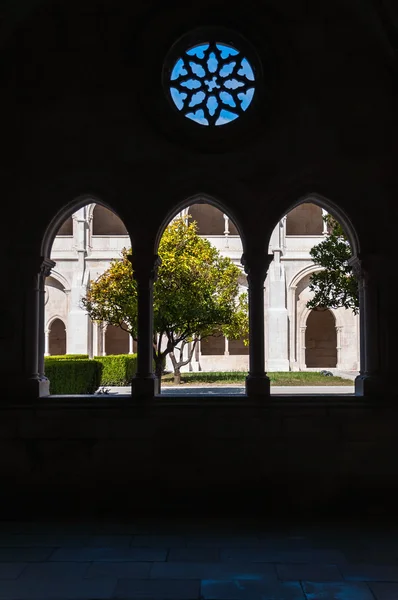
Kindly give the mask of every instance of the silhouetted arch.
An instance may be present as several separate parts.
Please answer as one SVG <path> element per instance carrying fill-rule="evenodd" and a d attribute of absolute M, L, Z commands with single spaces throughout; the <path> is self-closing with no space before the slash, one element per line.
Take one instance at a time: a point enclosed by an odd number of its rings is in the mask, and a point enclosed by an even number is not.
<path fill-rule="evenodd" d="M 85 194 L 76 198 L 62 207 L 51 220 L 44 233 L 40 249 L 40 255 L 44 258 L 50 258 L 54 240 L 65 221 L 72 216 L 73 213 L 85 206 L 90 206 L 91 204 L 100 205 L 113 213 L 123 222 L 122 217 L 108 204 L 101 199 L 94 195 Z M 127 230 L 127 234 L 130 238 L 133 238 Z"/>
<path fill-rule="evenodd" d="M 239 235 L 241 238 L 243 251 L 244 253 L 246 247 L 245 238 L 242 232 L 242 228 L 232 212 L 226 205 L 209 195 L 204 193 L 202 194 L 196 194 L 189 197 L 169 211 L 162 223 L 158 231 L 155 242 L 155 252 L 156 252 L 165 229 L 170 222 L 175 216 L 183 211 L 196 205 L 201 205 L 206 204 L 220 211 L 221 215 L 226 214 L 230 221 L 230 229 L 232 235 Z M 222 229 L 220 235 L 223 235 L 224 229 Z M 233 234 L 231 227 L 233 226 Z"/>

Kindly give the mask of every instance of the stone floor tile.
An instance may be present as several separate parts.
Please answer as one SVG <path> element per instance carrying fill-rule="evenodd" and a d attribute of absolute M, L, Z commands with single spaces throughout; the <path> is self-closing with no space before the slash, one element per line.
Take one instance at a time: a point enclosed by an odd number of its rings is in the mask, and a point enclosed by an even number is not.
<path fill-rule="evenodd" d="M 81 544 L 82 546 L 91 547 L 109 547 L 126 548 L 130 547 L 131 542 L 133 538 L 133 535 L 103 534 L 93 535 L 88 539 L 86 544 Z M 75 547 L 81 545 L 79 544 L 75 544 Z M 158 547 L 162 546 L 158 543 Z M 62 543 L 61 546 L 65 546 Z"/>
<path fill-rule="evenodd" d="M 303 581 L 302 584 L 307 600 L 374 600 L 374 597 L 366 583 L 341 582 L 327 582 L 323 583 Z"/>
<path fill-rule="evenodd" d="M 114 562 L 131 561 L 148 562 L 155 561 L 162 561 L 166 560 L 167 554 L 167 549 L 145 548 L 130 548 L 126 549 L 120 548 L 106 548 L 84 547 L 82 548 L 60 548 L 55 550 L 51 557 L 51 561 L 110 561 Z"/>
<path fill-rule="evenodd" d="M 86 574 L 91 564 L 90 562 L 55 562 L 45 561 L 47 562 L 32 563 L 28 563 L 22 573 L 19 579 L 28 580 L 38 579 L 65 578 L 71 577 L 78 578 L 83 578 Z"/>
<path fill-rule="evenodd" d="M 334 550 L 299 550 L 293 551 L 253 549 L 238 549 L 233 548 L 229 549 L 222 549 L 220 555 L 221 560 L 229 561 L 252 562 L 292 563 L 334 564 L 346 563 L 346 558 L 341 552 Z"/>
<path fill-rule="evenodd" d="M 167 559 L 168 562 L 180 561 L 181 562 L 208 562 L 215 561 L 215 562 L 219 560 L 220 552 L 218 548 L 205 547 L 201 548 L 170 548 Z"/>
<path fill-rule="evenodd" d="M 59 533 L 44 533 L 22 534 L 5 534 L 0 532 L 0 547 L 61 547 L 70 546 L 74 547 L 79 546 L 84 546 L 89 544 L 91 538 L 90 534 L 84 535 L 70 535 Z"/>
<path fill-rule="evenodd" d="M 348 581 L 375 581 L 398 582 L 398 564 L 394 565 L 364 564 L 358 564 L 354 565 L 346 565 L 340 567 L 344 579 Z"/>
<path fill-rule="evenodd" d="M 152 567 L 153 563 L 149 562 L 105 562 L 92 562 L 85 575 L 86 578 L 111 577 L 116 577 L 117 579 L 126 578 L 133 578 L 138 579 L 149 578 L 150 571 Z M 69 564 L 67 563 L 59 563 L 62 564 Z"/>
<path fill-rule="evenodd" d="M 200 581 L 196 580 L 145 580 L 119 579 L 113 598 L 128 598 L 129 600 L 147 598 L 153 600 L 157 599 L 162 600 L 199 600 L 200 596 Z"/>
<path fill-rule="evenodd" d="M 276 570 L 278 578 L 283 581 L 288 581 L 307 580 L 315 582 L 324 582 L 341 581 L 343 578 L 338 568 L 334 565 L 295 564 L 276 564 Z"/>
<path fill-rule="evenodd" d="M 201 597 L 205 600 L 269 600 L 306 600 L 299 582 L 294 582 L 270 584 L 265 578 L 249 576 L 245 578 L 218 580 L 203 580 L 201 586 Z"/>
<path fill-rule="evenodd" d="M 377 582 L 373 582 L 368 584 L 370 588 L 374 594 L 376 600 L 398 600 L 398 583 Z"/>
<path fill-rule="evenodd" d="M 186 546 L 186 536 L 168 535 L 157 535 L 147 534 L 145 535 L 134 535 L 131 540 L 130 547 L 155 547 L 159 548 L 184 547 Z"/>
<path fill-rule="evenodd" d="M 47 560 L 54 552 L 54 548 L 44 547 L 0 547 L 0 562 L 39 562 Z"/>
<path fill-rule="evenodd" d="M 150 574 L 151 579 L 211 579 L 237 577 L 240 575 L 248 575 L 265 577 L 271 582 L 278 582 L 274 565 L 259 563 L 248 563 L 206 562 L 162 562 L 153 564 Z"/>
<path fill-rule="evenodd" d="M 9 562 L 5 562 L 0 564 L 0 580 L 7 579 L 16 579 L 23 571 L 28 563 L 16 562 L 15 563 Z"/>
<path fill-rule="evenodd" d="M 0 587 L 0 600 L 55 600 L 60 599 L 75 600 L 90 600 L 94 598 L 98 600 L 112 598 L 117 584 L 116 578 L 111 579 L 107 578 L 103 578 L 96 580 L 90 580 L 78 578 L 49 578 L 41 580 L 32 580 L 24 581 L 20 579 L 14 580 L 2 581 Z"/>
<path fill-rule="evenodd" d="M 231 535 L 219 536 L 213 536 L 209 535 L 205 536 L 189 536 L 187 539 L 187 547 L 207 547 L 240 548 L 246 548 L 262 546 L 263 542 L 256 536 L 235 536 Z"/>

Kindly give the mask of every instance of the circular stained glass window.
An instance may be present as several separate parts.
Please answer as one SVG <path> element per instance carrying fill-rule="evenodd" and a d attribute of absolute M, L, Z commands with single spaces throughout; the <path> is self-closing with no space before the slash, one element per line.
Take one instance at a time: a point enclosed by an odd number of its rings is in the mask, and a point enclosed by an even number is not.
<path fill-rule="evenodd" d="M 186 117 L 201 125 L 208 126 L 218 126 L 227 124 L 235 120 L 245 112 L 251 103 L 255 92 L 256 81 L 254 71 L 247 58 L 237 49 L 229 44 L 218 42 L 208 42 L 198 44 L 187 49 L 176 61 L 171 71 L 168 84 L 171 98 L 177 109 Z"/>

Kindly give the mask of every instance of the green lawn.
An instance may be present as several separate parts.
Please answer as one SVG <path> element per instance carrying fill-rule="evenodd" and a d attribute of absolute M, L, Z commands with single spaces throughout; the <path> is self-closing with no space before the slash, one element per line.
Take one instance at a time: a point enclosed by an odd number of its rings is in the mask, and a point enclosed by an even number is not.
<path fill-rule="evenodd" d="M 353 380 L 343 378 L 335 376 L 325 376 L 320 374 L 320 372 L 268 372 L 267 374 L 271 381 L 271 385 L 284 386 L 308 386 L 312 385 L 316 386 L 325 385 L 329 386 L 334 385 L 344 385 L 351 386 L 354 384 Z M 236 372 L 196 372 L 182 373 L 181 380 L 181 384 L 231 384 L 244 383 L 247 373 L 234 371 Z M 173 373 L 167 373 L 162 378 L 162 385 L 173 385 Z"/>

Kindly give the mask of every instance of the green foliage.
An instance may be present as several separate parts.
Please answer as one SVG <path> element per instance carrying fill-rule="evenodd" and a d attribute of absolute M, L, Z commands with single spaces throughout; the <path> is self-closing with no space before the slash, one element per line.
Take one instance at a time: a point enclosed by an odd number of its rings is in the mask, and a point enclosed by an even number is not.
<path fill-rule="evenodd" d="M 103 367 L 101 381 L 102 386 L 110 385 L 113 386 L 125 386 L 130 384 L 133 376 L 135 374 L 137 367 L 137 354 L 123 354 L 121 355 L 112 355 L 95 357 L 95 360 L 101 363 Z"/>
<path fill-rule="evenodd" d="M 238 279 L 241 271 L 229 258 L 221 256 L 218 250 L 208 241 L 197 234 L 196 223 L 180 218 L 169 224 L 161 239 L 158 252 L 161 259 L 157 279 L 154 284 L 154 330 L 158 337 L 154 344 L 154 357 L 158 374 L 162 371 L 166 355 L 170 353 L 175 371 L 191 359 L 193 348 L 187 361 L 177 360 L 175 350 L 191 341 L 193 347 L 198 339 L 222 332 L 231 339 L 242 337 L 248 339 L 247 294 L 239 294 Z M 123 328 L 137 340 L 137 287 L 127 249 L 123 249 L 121 260 L 113 260 L 108 270 L 95 281 L 91 282 L 86 296 L 82 302 L 92 320 L 106 323 Z M 162 343 L 165 338 L 167 346 L 162 349 Z"/>
<path fill-rule="evenodd" d="M 331 215 L 327 215 L 325 219 L 329 227 L 329 233 L 323 242 L 311 248 L 310 254 L 315 264 L 323 269 L 311 275 L 309 288 L 314 294 L 313 298 L 306 304 L 309 309 L 318 307 L 333 308 L 343 307 L 351 310 L 356 314 L 359 309 L 358 283 L 347 260 L 353 255 L 347 238 L 341 226 Z"/>
<path fill-rule="evenodd" d="M 100 385 L 103 366 L 99 361 L 87 359 L 59 359 L 52 356 L 50 357 L 45 357 L 45 375 L 50 381 L 50 394 L 64 395 L 77 394 L 94 394 Z"/>

